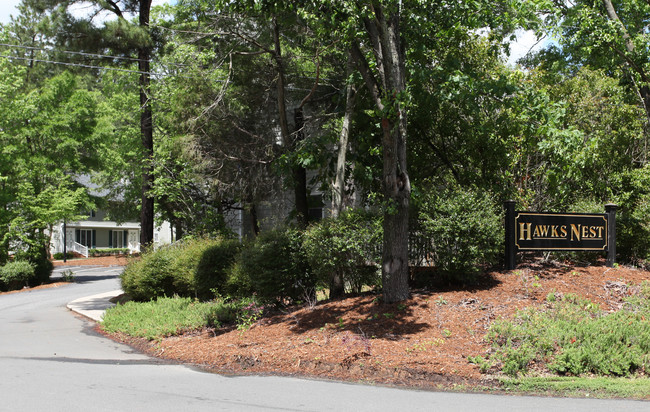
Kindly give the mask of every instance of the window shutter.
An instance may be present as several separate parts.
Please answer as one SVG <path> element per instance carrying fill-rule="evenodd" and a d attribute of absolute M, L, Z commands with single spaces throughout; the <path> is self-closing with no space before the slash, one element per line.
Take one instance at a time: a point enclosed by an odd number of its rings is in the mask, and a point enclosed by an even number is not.
<path fill-rule="evenodd" d="M 129 231 L 125 230 L 123 232 L 123 242 L 122 246 L 123 248 L 127 248 L 128 246 L 128 232 Z"/>
<path fill-rule="evenodd" d="M 95 249 L 96 247 L 96 230 L 94 229 L 93 228 L 92 233 L 91 248 Z"/>
<path fill-rule="evenodd" d="M 109 230 L 109 242 L 108 247 L 111 248 L 113 247 L 113 231 L 111 230 Z"/>
<path fill-rule="evenodd" d="M 80 231 L 79 229 L 75 229 L 75 242 L 78 243 L 80 243 L 81 238 L 80 240 L 81 234 L 80 236 Z"/>

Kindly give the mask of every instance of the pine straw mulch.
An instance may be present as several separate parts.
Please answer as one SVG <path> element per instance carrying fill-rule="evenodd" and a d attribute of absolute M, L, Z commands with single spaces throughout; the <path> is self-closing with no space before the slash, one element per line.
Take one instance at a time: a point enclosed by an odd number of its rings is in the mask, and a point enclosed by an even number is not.
<path fill-rule="evenodd" d="M 468 356 L 485 355 L 491 349 L 483 339 L 491 323 L 498 318 L 511 316 L 521 308 L 542 304 L 549 292 L 574 293 L 598 303 L 606 310 L 618 310 L 624 297 L 631 293 L 629 286 L 650 279 L 650 272 L 627 267 L 608 268 L 603 265 L 583 267 L 537 261 L 520 265 L 517 270 L 508 272 L 490 272 L 481 276 L 479 283 L 471 287 L 440 286 L 413 290 L 410 300 L 399 304 L 382 304 L 375 294 L 322 302 L 313 307 L 296 307 L 264 317 L 247 331 L 232 329 L 204 330 L 166 338 L 156 342 L 116 335 L 111 336 L 156 357 L 194 365 L 218 373 L 288 375 L 428 388 L 494 386 L 496 378 L 480 374 L 477 366 L 468 362 Z"/>

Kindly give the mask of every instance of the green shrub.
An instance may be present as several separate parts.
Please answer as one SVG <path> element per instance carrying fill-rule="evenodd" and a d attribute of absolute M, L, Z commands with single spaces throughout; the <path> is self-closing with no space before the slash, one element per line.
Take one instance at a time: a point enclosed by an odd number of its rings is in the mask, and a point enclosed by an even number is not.
<path fill-rule="evenodd" d="M 437 269 L 454 279 L 462 281 L 473 280 L 475 275 L 481 271 L 482 265 L 497 263 L 502 253 L 504 239 L 501 210 L 487 193 L 468 188 L 455 187 L 448 189 L 425 193 L 419 214 L 423 235 L 433 240 L 432 251 L 434 263 Z"/>
<path fill-rule="evenodd" d="M 160 296 L 173 296 L 176 292 L 174 286 L 174 276 L 171 270 L 172 261 L 171 254 L 158 250 L 159 251 L 146 253 L 138 260 L 130 262 L 120 276 L 122 288 L 131 298 L 137 301 L 147 301 Z"/>
<path fill-rule="evenodd" d="M 34 276 L 29 281 L 29 287 L 37 286 L 48 282 L 53 270 L 53 265 L 49 258 L 47 249 L 43 245 L 40 244 L 31 246 L 26 250 L 17 252 L 15 256 L 15 260 L 26 260 L 34 267 Z"/>
<path fill-rule="evenodd" d="M 204 250 L 196 268 L 195 281 L 195 285 L 197 296 L 201 299 L 206 299 L 213 298 L 215 289 L 219 293 L 224 293 L 230 267 L 234 262 L 241 247 L 241 243 L 237 240 L 225 240 L 210 246 Z"/>
<path fill-rule="evenodd" d="M 495 348 L 494 359 L 501 362 L 503 372 L 512 375 L 526 373 L 533 360 L 537 367 L 544 366 L 551 372 L 562 375 L 578 375 L 587 374 L 628 376 L 638 371 L 648 371 L 650 356 L 650 325 L 646 320 L 650 313 L 650 305 L 647 296 L 628 298 L 624 309 L 614 313 L 603 313 L 595 303 L 571 294 L 561 298 L 555 297 L 549 301 L 546 309 L 531 308 L 520 311 L 513 320 L 500 320 L 493 323 L 487 336 Z"/>
<path fill-rule="evenodd" d="M 344 287 L 355 293 L 359 293 L 364 285 L 376 285 L 380 283 L 379 268 L 382 238 L 381 219 L 363 210 L 350 210 L 343 213 L 337 218 L 325 219 L 309 227 L 304 235 L 304 247 L 307 258 L 312 270 L 321 283 L 329 285 L 331 298 L 343 293 Z"/>
<path fill-rule="evenodd" d="M 54 253 L 52 257 L 53 257 L 54 260 L 63 260 L 64 256 L 64 253 L 62 252 L 57 252 L 59 253 Z M 74 258 L 74 254 L 70 252 L 67 252 L 66 255 L 67 255 L 67 259 L 71 259 Z"/>
<path fill-rule="evenodd" d="M 259 304 L 254 297 L 247 297 L 247 298 L 228 300 L 217 299 L 213 301 L 206 316 L 206 322 L 207 326 L 216 327 L 226 324 L 236 324 L 239 330 L 247 330 L 263 316 L 264 306 Z"/>
<path fill-rule="evenodd" d="M 650 259 L 650 196 L 646 196 L 637 203 L 631 207 L 627 206 L 621 207 L 617 212 L 616 220 L 617 226 L 616 241 L 617 253 L 622 261 L 634 263 L 644 262 Z"/>
<path fill-rule="evenodd" d="M 26 261 L 12 261 L 1 267 L 0 268 L 0 278 L 5 286 L 10 290 L 16 290 L 28 285 L 35 276 L 35 271 L 33 265 Z"/>
<path fill-rule="evenodd" d="M 94 249 L 89 249 L 88 252 L 89 256 L 94 256 L 92 257 L 101 256 L 106 256 L 122 254 L 128 254 L 131 250 L 127 248 L 100 248 L 102 249 L 92 248 Z"/>
<path fill-rule="evenodd" d="M 233 246 L 230 242 L 219 239 L 209 239 L 202 238 L 183 240 L 171 245 L 164 246 L 154 251 L 147 252 L 138 260 L 129 263 L 121 276 L 122 287 L 134 300 L 145 301 L 159 297 L 176 295 L 194 297 L 200 296 L 198 288 L 200 284 L 202 297 L 208 297 L 209 286 L 206 290 L 207 285 L 214 284 L 219 287 L 221 267 L 209 268 L 210 263 L 217 264 L 218 256 L 226 256 L 225 250 L 232 252 Z M 210 257 L 210 253 L 215 253 L 217 257 Z M 220 248 L 221 243 L 225 243 L 224 249 Z M 219 264 L 226 266 L 225 262 Z M 211 279 L 213 274 L 216 279 Z"/>
<path fill-rule="evenodd" d="M 237 288 L 241 290 L 250 287 L 262 301 L 285 303 L 303 299 L 305 293 L 312 293 L 316 284 L 315 280 L 310 271 L 302 247 L 301 232 L 291 228 L 285 228 L 262 232 L 258 237 L 244 245 L 231 271 L 228 283 L 232 289 Z"/>

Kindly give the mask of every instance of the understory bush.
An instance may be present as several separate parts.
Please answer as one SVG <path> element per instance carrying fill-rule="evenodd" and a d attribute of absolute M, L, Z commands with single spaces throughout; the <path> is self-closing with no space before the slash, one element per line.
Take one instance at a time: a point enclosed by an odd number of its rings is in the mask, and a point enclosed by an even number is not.
<path fill-rule="evenodd" d="M 436 269 L 456 280 L 463 281 L 472 280 L 484 265 L 497 263 L 502 254 L 504 238 L 501 211 L 487 193 L 470 188 L 455 187 L 436 191 L 432 190 L 424 196 L 424 200 L 420 206 L 419 219 L 424 236 L 432 240 L 432 256 Z"/>
<path fill-rule="evenodd" d="M 183 240 L 144 254 L 141 258 L 128 264 L 121 276 L 122 287 L 134 300 L 145 301 L 159 297 L 177 295 L 185 297 L 209 297 L 205 290 L 208 285 L 218 289 L 226 279 L 221 270 L 229 262 L 216 262 L 227 254 L 222 253 L 221 244 L 227 250 L 231 250 L 232 246 L 229 240 L 200 238 Z M 215 267 L 210 267 L 210 262 L 214 263 Z M 211 254 L 217 255 L 212 258 Z"/>
<path fill-rule="evenodd" d="M 48 282 L 53 270 L 53 265 L 49 258 L 47 249 L 41 243 L 31 246 L 27 249 L 16 253 L 15 258 L 17 260 L 22 260 L 27 261 L 34 267 L 34 276 L 31 277 L 28 283 L 31 288 Z"/>
<path fill-rule="evenodd" d="M 306 230 L 304 237 L 304 249 L 312 270 L 319 281 L 330 287 L 330 297 L 340 296 L 345 288 L 354 293 L 360 293 L 364 285 L 374 286 L 379 284 L 381 280 L 379 269 L 381 258 L 381 245 L 383 233 L 380 218 L 368 212 L 361 210 L 347 210 L 337 218 L 328 218 L 312 225 Z"/>
<path fill-rule="evenodd" d="M 520 311 L 513 320 L 500 320 L 493 323 L 488 334 L 488 339 L 493 345 L 496 351 L 491 360 L 500 364 L 504 373 L 515 376 L 520 373 L 526 373 L 534 362 L 537 368 L 543 366 L 546 370 L 561 375 L 579 375 L 586 374 L 628 376 L 638 372 L 648 373 L 650 358 L 650 324 L 647 320 L 650 315 L 649 290 L 647 284 L 642 295 L 628 298 L 623 309 L 613 313 L 604 313 L 598 306 L 587 299 L 580 298 L 575 295 L 557 296 L 551 293 L 547 299 L 549 304 L 546 309 L 530 308 Z"/>
<path fill-rule="evenodd" d="M 308 294 L 312 294 L 316 285 L 316 280 L 310 271 L 302 245 L 302 232 L 292 228 L 279 228 L 263 232 L 254 239 L 249 241 L 244 245 L 231 270 L 228 282 L 230 291 L 235 292 L 240 296 L 256 294 L 260 299 L 266 302 L 289 303 L 301 300 Z"/>
<path fill-rule="evenodd" d="M 198 298 L 203 299 L 209 299 L 215 297 L 215 292 L 222 295 L 225 291 L 225 287 L 228 277 L 229 270 L 236 258 L 241 248 L 241 244 L 238 240 L 232 239 L 227 239 L 211 245 L 204 250 L 196 268 L 195 279 L 195 287 Z"/>
<path fill-rule="evenodd" d="M 32 280 L 35 276 L 34 266 L 27 261 L 15 261 L 9 262 L 0 268 L 0 280 L 7 290 L 17 290 L 29 285 Z"/>
<path fill-rule="evenodd" d="M 64 253 L 62 252 L 56 252 L 58 253 L 54 253 L 52 256 L 54 260 L 62 260 L 64 257 Z M 65 255 L 67 259 L 71 259 L 74 258 L 74 254 L 71 252 L 67 252 Z"/>

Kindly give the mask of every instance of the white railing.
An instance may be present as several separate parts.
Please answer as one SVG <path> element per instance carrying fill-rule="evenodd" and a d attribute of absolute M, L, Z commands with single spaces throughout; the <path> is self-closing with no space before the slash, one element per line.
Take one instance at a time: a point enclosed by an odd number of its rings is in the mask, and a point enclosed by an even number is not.
<path fill-rule="evenodd" d="M 80 254 L 87 258 L 89 255 L 88 251 L 88 247 L 76 242 L 68 242 L 68 243 L 67 247 L 68 251 L 75 252 Z"/>

